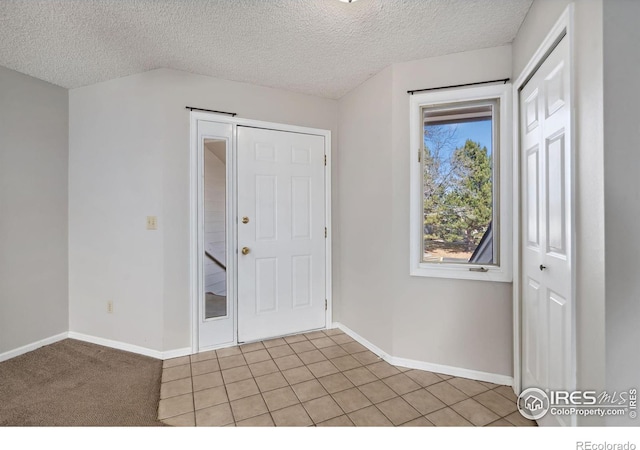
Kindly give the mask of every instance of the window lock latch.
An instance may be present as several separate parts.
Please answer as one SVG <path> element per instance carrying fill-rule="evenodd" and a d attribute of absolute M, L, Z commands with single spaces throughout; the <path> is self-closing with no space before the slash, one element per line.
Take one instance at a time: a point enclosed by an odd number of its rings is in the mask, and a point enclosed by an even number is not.
<path fill-rule="evenodd" d="M 485 273 L 483 272 L 488 272 L 488 269 L 484 267 L 473 267 L 469 268 L 469 271 L 476 272 L 480 272 Z"/>

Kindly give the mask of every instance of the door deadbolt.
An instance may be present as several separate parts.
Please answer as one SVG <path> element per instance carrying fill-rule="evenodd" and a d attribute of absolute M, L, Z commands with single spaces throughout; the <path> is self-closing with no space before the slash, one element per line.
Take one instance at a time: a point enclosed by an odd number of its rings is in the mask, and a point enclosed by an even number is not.
<path fill-rule="evenodd" d="M 245 215 L 242 219 L 242 223 L 245 224 L 249 223 L 249 218 L 246 216 Z"/>
<path fill-rule="evenodd" d="M 250 249 L 247 247 L 243 247 L 241 251 L 243 255 L 246 255 L 250 253 Z"/>
<path fill-rule="evenodd" d="M 547 267 L 541 264 L 540 264 L 539 268 L 541 272 L 542 271 L 545 270 Z"/>

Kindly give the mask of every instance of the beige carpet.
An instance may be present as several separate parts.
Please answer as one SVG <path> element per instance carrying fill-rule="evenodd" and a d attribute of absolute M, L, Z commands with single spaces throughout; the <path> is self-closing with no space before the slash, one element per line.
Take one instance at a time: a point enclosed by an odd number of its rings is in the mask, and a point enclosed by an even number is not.
<path fill-rule="evenodd" d="M 0 363 L 0 426 L 155 426 L 162 425 L 157 419 L 162 362 L 148 357 L 69 339 L 67 339 L 4 362 Z"/>

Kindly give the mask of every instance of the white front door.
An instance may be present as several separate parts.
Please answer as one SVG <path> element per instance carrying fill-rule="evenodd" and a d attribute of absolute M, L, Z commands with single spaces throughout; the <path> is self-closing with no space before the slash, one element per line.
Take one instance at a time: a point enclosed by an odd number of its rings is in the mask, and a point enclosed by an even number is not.
<path fill-rule="evenodd" d="M 572 284 L 572 239 L 573 227 L 571 213 L 572 198 L 571 175 L 571 117 L 569 55 L 569 40 L 565 36 L 520 92 L 520 129 L 521 141 L 520 152 L 522 188 L 521 192 L 522 230 L 521 248 L 522 252 L 522 388 L 535 387 L 545 389 L 574 389 L 573 315 Z M 569 416 L 559 417 L 548 414 L 538 422 L 545 424 L 571 424 Z"/>
<path fill-rule="evenodd" d="M 326 280 L 324 154 L 325 142 L 322 136 L 238 126 L 237 131 L 238 165 L 238 226 L 238 342 L 245 342 L 325 327 Z"/>

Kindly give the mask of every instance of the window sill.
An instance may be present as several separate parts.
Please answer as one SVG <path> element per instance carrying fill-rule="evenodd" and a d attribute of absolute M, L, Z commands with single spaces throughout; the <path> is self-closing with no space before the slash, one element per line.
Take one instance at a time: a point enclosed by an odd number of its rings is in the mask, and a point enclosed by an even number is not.
<path fill-rule="evenodd" d="M 510 283 L 512 280 L 511 272 L 502 267 L 465 264 L 445 264 L 421 263 L 411 268 L 410 276 L 454 279 Z M 472 268 L 479 268 L 482 267 L 486 268 L 487 272 L 474 271 L 468 270 Z"/>

